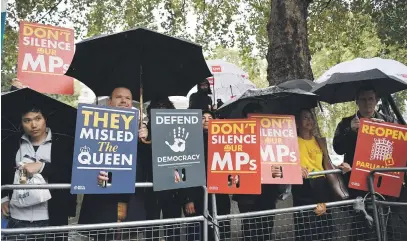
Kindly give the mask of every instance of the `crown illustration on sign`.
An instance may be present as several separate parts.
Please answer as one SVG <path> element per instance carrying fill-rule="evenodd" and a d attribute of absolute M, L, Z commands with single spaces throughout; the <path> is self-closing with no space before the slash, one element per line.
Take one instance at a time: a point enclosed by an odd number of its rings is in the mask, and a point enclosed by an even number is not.
<path fill-rule="evenodd" d="M 390 147 L 392 146 L 394 142 L 392 142 L 388 140 L 385 138 L 374 138 L 374 141 L 376 145 L 387 146 L 385 147 Z"/>
<path fill-rule="evenodd" d="M 90 148 L 85 145 L 86 146 L 81 147 L 80 150 L 81 152 L 85 152 L 89 153 L 90 152 Z"/>

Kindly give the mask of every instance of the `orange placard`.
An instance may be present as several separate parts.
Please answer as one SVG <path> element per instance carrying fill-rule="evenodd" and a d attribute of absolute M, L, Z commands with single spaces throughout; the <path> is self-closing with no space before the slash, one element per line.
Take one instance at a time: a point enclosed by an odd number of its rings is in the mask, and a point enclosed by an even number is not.
<path fill-rule="evenodd" d="M 294 116 L 290 115 L 278 115 L 256 114 L 249 114 L 249 118 L 253 118 L 259 120 L 260 128 L 260 142 L 261 164 L 261 180 L 262 184 L 302 184 L 303 182 L 300 163 L 298 143 L 295 120 Z M 273 166 L 278 167 L 282 173 L 282 177 L 273 177 L 271 170 Z"/>
<path fill-rule="evenodd" d="M 368 186 L 367 179 L 370 171 L 377 168 L 383 168 L 406 167 L 407 157 L 407 126 L 390 123 L 380 123 L 371 121 L 367 119 L 361 119 L 360 127 L 358 133 L 357 143 L 349 185 L 350 188 L 366 191 L 368 191 Z M 390 172 L 388 173 L 375 173 L 374 182 L 374 187 L 375 191 L 381 194 L 395 197 L 399 197 L 403 180 L 404 173 L 400 172 Z"/>
<path fill-rule="evenodd" d="M 53 94 L 73 94 L 74 90 L 73 81 L 73 77 L 64 76 L 72 60 L 74 53 L 74 30 L 70 29 L 58 27 L 27 22 L 22 21 L 20 24 L 18 62 L 18 68 L 17 77 L 22 83 L 39 92 Z"/>
<path fill-rule="evenodd" d="M 208 193 L 235 194 L 261 194 L 261 176 L 260 157 L 259 126 L 257 120 L 241 119 L 235 119 L 231 120 L 224 119 L 220 120 L 210 120 L 209 125 L 208 150 Z"/>

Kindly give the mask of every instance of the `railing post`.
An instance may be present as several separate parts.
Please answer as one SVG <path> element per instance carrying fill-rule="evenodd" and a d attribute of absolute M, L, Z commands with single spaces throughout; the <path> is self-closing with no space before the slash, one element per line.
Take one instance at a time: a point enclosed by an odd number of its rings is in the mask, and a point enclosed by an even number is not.
<path fill-rule="evenodd" d="M 212 194 L 212 213 L 213 227 L 214 239 L 215 241 L 219 241 L 220 240 L 219 227 L 217 219 L 217 209 L 216 198 L 215 194 Z"/>
<path fill-rule="evenodd" d="M 203 213 L 204 217 L 203 224 L 203 241 L 208 241 L 208 194 L 207 187 L 205 186 L 203 186 L 204 194 L 204 208 Z"/>
<path fill-rule="evenodd" d="M 369 191 L 372 195 L 372 199 L 373 213 L 376 230 L 377 236 L 379 241 L 382 240 L 381 232 L 380 227 L 380 221 L 382 220 L 379 220 L 378 208 L 376 203 L 376 199 L 374 187 L 374 174 L 377 172 L 407 172 L 407 167 L 395 167 L 393 168 L 380 168 L 372 170 L 370 172 L 368 176 L 368 185 Z M 387 231 L 383 236 L 383 240 L 387 239 Z M 387 226 L 386 224 L 382 222 L 383 226 Z"/>
<path fill-rule="evenodd" d="M 377 238 L 380 242 L 381 241 L 381 237 L 380 224 L 377 207 L 376 202 L 376 197 L 374 189 L 374 176 L 373 176 L 375 171 L 374 170 L 370 172 L 368 178 L 369 191 L 371 192 L 372 196 L 373 213 L 374 221 L 376 229 Z"/>

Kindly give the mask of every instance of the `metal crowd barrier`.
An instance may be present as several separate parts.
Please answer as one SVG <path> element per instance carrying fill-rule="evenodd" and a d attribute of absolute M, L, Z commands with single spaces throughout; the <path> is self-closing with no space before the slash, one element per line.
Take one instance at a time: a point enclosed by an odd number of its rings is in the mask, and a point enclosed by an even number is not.
<path fill-rule="evenodd" d="M 54 226 L 38 228 L 10 229 L 1 229 L 2 240 L 147 240 L 208 240 L 208 234 L 215 240 L 374 240 L 386 238 L 393 240 L 404 237 L 398 235 L 406 234 L 407 229 L 401 224 L 395 233 L 395 227 L 388 227 L 386 222 L 389 218 L 394 219 L 400 215 L 400 211 L 393 208 L 407 205 L 406 203 L 399 203 L 384 201 L 377 201 L 373 196 L 371 202 L 360 198 L 350 200 L 327 203 L 327 213 L 321 216 L 316 216 L 313 210 L 317 205 L 283 208 L 256 212 L 222 215 L 217 215 L 216 198 L 213 193 L 212 198 L 212 216 L 208 216 L 208 194 L 204 186 L 204 214 L 201 216 L 181 218 L 129 222 L 83 225 Z M 47 185 L 4 185 L 0 189 L 70 189 L 70 184 L 49 184 Z M 369 224 L 368 216 L 360 209 L 372 203 L 374 220 L 370 220 L 373 224 Z M 310 173 L 311 176 L 333 173 L 341 173 L 341 169 Z M 152 187 L 153 183 L 136 183 L 135 187 Z M 388 207 L 392 207 L 389 213 L 383 213 Z M 389 228 L 394 232 L 389 234 Z M 372 173 L 379 171 L 386 172 L 381 170 L 377 170 Z"/>
<path fill-rule="evenodd" d="M 392 199 L 387 199 L 391 201 L 381 201 L 379 196 L 372 196 L 372 200 L 373 214 L 376 233 L 377 238 L 384 241 L 391 240 L 396 240 L 407 241 L 407 194 L 401 194 L 401 196 L 405 196 L 406 201 L 400 202 L 392 201 Z M 407 167 L 402 168 L 380 168 L 372 170 L 369 174 L 368 179 L 369 190 L 371 194 L 375 194 L 374 185 L 374 174 L 378 173 L 395 172 L 407 172 Z M 402 189 L 402 193 L 407 193 L 406 189 Z"/>
<path fill-rule="evenodd" d="M 375 240 L 375 231 L 373 227 L 369 226 L 365 214 L 360 209 L 370 202 L 360 198 L 336 202 L 326 203 L 327 211 L 323 216 L 317 216 L 314 211 L 316 204 L 296 207 L 292 207 L 245 213 L 222 215 L 217 215 L 217 210 L 216 197 L 212 194 L 213 226 L 214 240 L 229 241 L 241 241 L 294 240 Z M 339 169 L 319 172 L 313 172 L 309 174 L 310 177 L 315 176 L 343 172 Z"/>
<path fill-rule="evenodd" d="M 151 240 L 155 241 L 164 240 L 169 240 L 176 241 L 190 239 L 197 239 L 206 241 L 208 237 L 208 223 L 207 219 L 208 195 L 206 187 L 202 187 L 204 194 L 204 199 L 203 208 L 204 214 L 200 216 L 180 218 L 152 220 L 129 222 L 94 224 L 82 224 L 62 226 L 55 226 L 32 228 L 13 228 L 1 229 L 1 240 L 22 241 L 30 241 L 45 240 L 49 241 L 72 240 L 78 241 L 91 240 L 99 240 L 103 241 L 110 240 Z M 44 185 L 5 185 L 1 186 L 1 190 L 27 189 L 71 189 L 71 184 L 46 184 Z M 135 188 L 153 188 L 153 183 L 144 182 L 146 183 L 135 183 Z"/>

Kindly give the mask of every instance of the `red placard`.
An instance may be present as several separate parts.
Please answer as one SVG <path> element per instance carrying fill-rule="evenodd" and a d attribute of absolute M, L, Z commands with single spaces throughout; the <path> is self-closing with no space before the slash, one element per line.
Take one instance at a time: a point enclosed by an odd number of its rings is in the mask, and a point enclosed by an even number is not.
<path fill-rule="evenodd" d="M 208 150 L 208 193 L 235 194 L 261 194 L 261 175 L 260 158 L 259 126 L 257 120 L 241 119 L 228 120 L 225 119 L 221 120 L 210 120 L 209 125 Z"/>
<path fill-rule="evenodd" d="M 367 179 L 370 171 L 377 168 L 383 168 L 406 167 L 407 157 L 407 126 L 399 125 L 391 123 L 380 123 L 371 121 L 367 119 L 361 119 L 360 127 L 358 133 L 357 143 L 349 185 L 350 188 L 361 190 L 368 191 L 368 186 Z M 400 172 L 388 172 L 384 173 L 375 173 L 374 182 L 374 188 L 376 192 L 395 197 L 399 197 L 403 180 L 404 173 Z"/>
<path fill-rule="evenodd" d="M 290 115 L 277 115 L 255 114 L 249 114 L 249 118 L 254 118 L 259 120 L 260 128 L 260 142 L 261 164 L 261 175 L 263 184 L 302 184 L 303 182 L 300 163 L 298 143 L 295 120 L 294 116 Z M 282 172 L 282 177 L 273 177 L 271 171 L 271 166 L 278 166 Z"/>
<path fill-rule="evenodd" d="M 74 90 L 73 81 L 73 77 L 64 76 L 72 60 L 74 53 L 74 30 L 70 29 L 21 21 L 20 25 L 18 61 L 18 70 L 17 77 L 22 83 L 39 92 L 54 94 L 73 94 Z"/>
<path fill-rule="evenodd" d="M 222 67 L 220 66 L 211 66 L 212 72 L 222 72 Z"/>

